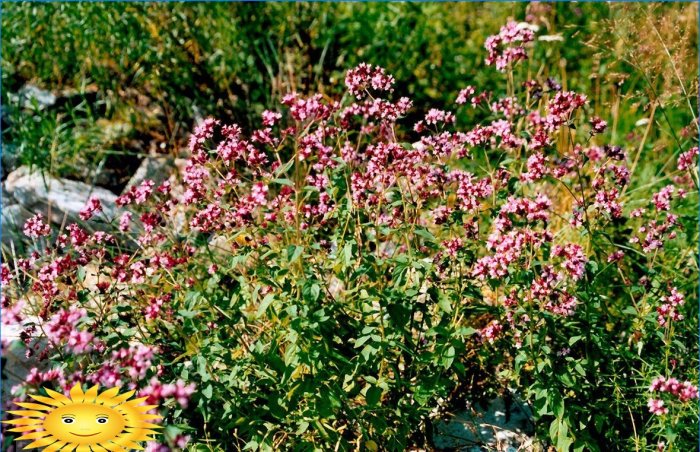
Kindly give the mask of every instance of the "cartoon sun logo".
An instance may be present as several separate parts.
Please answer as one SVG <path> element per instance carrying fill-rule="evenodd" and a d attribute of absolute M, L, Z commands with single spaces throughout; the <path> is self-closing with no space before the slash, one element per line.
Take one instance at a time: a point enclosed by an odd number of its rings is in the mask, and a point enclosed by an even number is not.
<path fill-rule="evenodd" d="M 24 433 L 18 440 L 34 440 L 24 448 L 27 449 L 43 447 L 45 452 L 64 450 L 83 452 L 124 451 L 143 448 L 139 443 L 150 440 L 161 426 L 148 422 L 162 417 L 146 413 L 157 405 L 140 405 L 147 399 L 146 397 L 129 400 L 134 391 L 119 394 L 119 388 L 112 388 L 98 394 L 98 386 L 93 387 L 84 392 L 78 383 L 70 391 L 70 397 L 46 388 L 49 397 L 30 395 L 37 403 L 15 402 L 19 406 L 27 409 L 7 412 L 21 417 L 2 422 L 16 426 L 8 431 Z"/>

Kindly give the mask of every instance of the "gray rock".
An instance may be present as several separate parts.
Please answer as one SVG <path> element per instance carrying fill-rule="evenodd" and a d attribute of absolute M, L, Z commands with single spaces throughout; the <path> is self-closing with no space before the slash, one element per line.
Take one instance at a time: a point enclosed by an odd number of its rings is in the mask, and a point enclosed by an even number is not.
<path fill-rule="evenodd" d="M 7 192 L 3 183 L 1 187 L 1 197 L 0 202 L 2 203 L 2 207 L 8 206 L 10 205 L 17 204 L 17 202 L 12 195 L 11 195 Z"/>
<path fill-rule="evenodd" d="M 18 204 L 6 204 L 4 196 L 3 201 L 1 219 L 1 236 L 3 245 L 9 245 L 14 242 L 16 244 L 26 239 L 23 235 L 22 230 L 24 223 L 34 214 Z"/>
<path fill-rule="evenodd" d="M 2 341 L 3 345 L 2 356 L 6 361 L 3 366 L 2 372 L 6 380 L 3 380 L 2 402 L 5 403 L 12 399 L 12 388 L 25 382 L 28 375 L 33 367 L 43 371 L 47 370 L 46 361 L 40 362 L 36 354 L 29 358 L 26 357 L 26 346 L 21 342 L 20 333 L 29 325 L 42 323 L 38 317 L 29 315 L 25 317 L 19 324 L 10 324 L 2 326 Z M 35 343 L 40 350 L 46 347 L 46 340 L 35 336 L 36 341 Z"/>
<path fill-rule="evenodd" d="M 157 157 L 148 157 L 143 160 L 138 168 L 125 187 L 124 192 L 128 191 L 132 187 L 140 185 L 143 181 L 148 179 L 153 180 L 156 185 L 156 187 L 168 178 L 175 167 L 175 163 L 173 158 L 165 156 L 159 156 Z"/>
<path fill-rule="evenodd" d="M 23 108 L 28 109 L 36 109 L 41 110 L 53 106 L 56 102 L 56 95 L 55 95 L 49 91 L 42 89 L 34 85 L 28 84 L 21 88 L 17 94 L 10 94 L 10 100 L 14 102 Z"/>
<path fill-rule="evenodd" d="M 0 150 L 1 156 L 2 168 L 3 174 L 7 174 L 13 171 L 18 167 L 19 159 L 19 155 L 17 151 L 17 147 L 11 144 L 3 143 L 1 151 Z"/>
<path fill-rule="evenodd" d="M 28 211 L 50 213 L 50 219 L 53 223 L 62 224 L 65 215 L 70 220 L 75 221 L 79 220 L 79 213 L 85 206 L 89 198 L 94 197 L 100 199 L 103 209 L 100 219 L 114 220 L 119 212 L 115 204 L 117 196 L 104 188 L 90 186 L 81 182 L 55 178 L 36 172 L 30 172 L 28 168 L 23 166 L 9 174 L 5 182 L 5 189 Z"/>
<path fill-rule="evenodd" d="M 487 450 L 513 452 L 527 450 L 527 451 L 538 450 L 533 436 L 534 428 L 532 413 L 529 407 L 521 401 L 517 395 L 513 394 L 511 406 L 507 410 L 504 398 L 497 398 L 490 401 L 486 407 L 474 406 L 470 410 L 456 415 L 448 421 L 439 422 L 436 426 L 436 433 L 434 437 L 435 446 L 439 449 L 454 449 L 466 452 L 476 452 Z"/>

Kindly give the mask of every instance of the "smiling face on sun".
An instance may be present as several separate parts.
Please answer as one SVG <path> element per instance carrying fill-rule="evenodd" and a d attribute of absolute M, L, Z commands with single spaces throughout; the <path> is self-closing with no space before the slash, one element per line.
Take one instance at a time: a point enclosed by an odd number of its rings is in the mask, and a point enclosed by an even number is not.
<path fill-rule="evenodd" d="M 76 447 L 80 450 L 105 450 L 123 452 L 134 449 L 142 449 L 140 443 L 151 440 L 161 426 L 150 422 L 162 418 L 158 414 L 148 414 L 156 405 L 144 405 L 146 398 L 130 399 L 135 391 L 119 394 L 119 388 L 112 388 L 98 394 L 98 386 L 93 387 L 84 392 L 78 383 L 70 391 L 70 397 L 46 388 L 48 396 L 29 395 L 39 403 L 15 402 L 25 410 L 9 411 L 7 412 L 21 417 L 2 422 L 15 426 L 7 431 L 23 433 L 17 440 L 33 440 L 26 449 L 44 447 L 44 451 L 72 450 Z"/>
<path fill-rule="evenodd" d="M 61 441 L 84 445 L 98 443 L 115 439 L 123 430 L 126 424 L 122 414 L 108 407 L 82 403 L 61 407 L 47 415 L 43 425 L 46 431 Z"/>

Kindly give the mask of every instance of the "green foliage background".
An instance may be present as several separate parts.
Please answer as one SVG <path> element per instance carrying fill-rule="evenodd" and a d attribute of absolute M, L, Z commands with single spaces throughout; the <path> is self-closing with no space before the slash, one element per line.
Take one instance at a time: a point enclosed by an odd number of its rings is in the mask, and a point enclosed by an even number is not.
<path fill-rule="evenodd" d="M 697 62 L 697 6 L 693 4 L 612 4 L 563 2 L 550 4 L 504 3 L 253 3 L 165 4 L 109 3 L 63 4 L 10 3 L 2 6 L 2 99 L 11 120 L 3 135 L 5 142 L 16 144 L 22 163 L 37 165 L 60 175 L 89 180 L 86 168 L 124 164 L 129 155 L 147 152 L 151 142 L 158 142 L 157 152 L 177 153 L 197 116 L 211 115 L 249 127 L 265 107 L 289 91 L 335 93 L 341 88 L 345 70 L 363 61 L 383 66 L 399 80 L 400 94 L 412 97 L 417 107 L 451 105 L 459 89 L 470 83 L 485 89 L 495 86 L 492 70 L 482 70 L 484 40 L 510 18 L 535 20 L 550 35 L 562 35 L 546 47 L 552 65 L 539 68 L 568 87 L 588 94 L 596 111 L 614 113 L 614 140 L 639 131 L 634 127 L 654 97 L 663 97 L 664 114 L 656 116 L 662 127 L 645 141 L 650 148 L 659 139 L 662 146 L 671 142 L 678 148 L 678 133 L 692 121 L 691 105 L 695 105 Z M 97 100 L 38 113 L 19 110 L 9 97 L 28 82 L 58 93 L 68 89 L 88 94 L 97 91 Z M 107 127 L 114 122 L 128 127 Z"/>

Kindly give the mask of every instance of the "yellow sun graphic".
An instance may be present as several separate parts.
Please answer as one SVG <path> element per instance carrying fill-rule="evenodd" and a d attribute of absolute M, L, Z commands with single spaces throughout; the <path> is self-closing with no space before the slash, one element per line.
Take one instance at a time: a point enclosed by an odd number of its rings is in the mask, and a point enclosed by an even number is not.
<path fill-rule="evenodd" d="M 43 448 L 43 452 L 65 451 L 90 452 L 142 450 L 141 442 L 149 441 L 161 426 L 148 422 L 162 417 L 155 414 L 146 414 L 157 405 L 141 405 L 147 398 L 129 399 L 135 391 L 119 394 L 119 388 L 112 388 L 98 394 L 98 386 L 93 387 L 84 392 L 78 383 L 70 391 L 70 397 L 46 388 L 49 397 L 30 395 L 37 403 L 14 402 L 19 406 L 27 409 L 7 412 L 21 417 L 3 422 L 16 426 L 8 431 L 24 433 L 16 440 L 34 440 L 24 449 Z"/>

